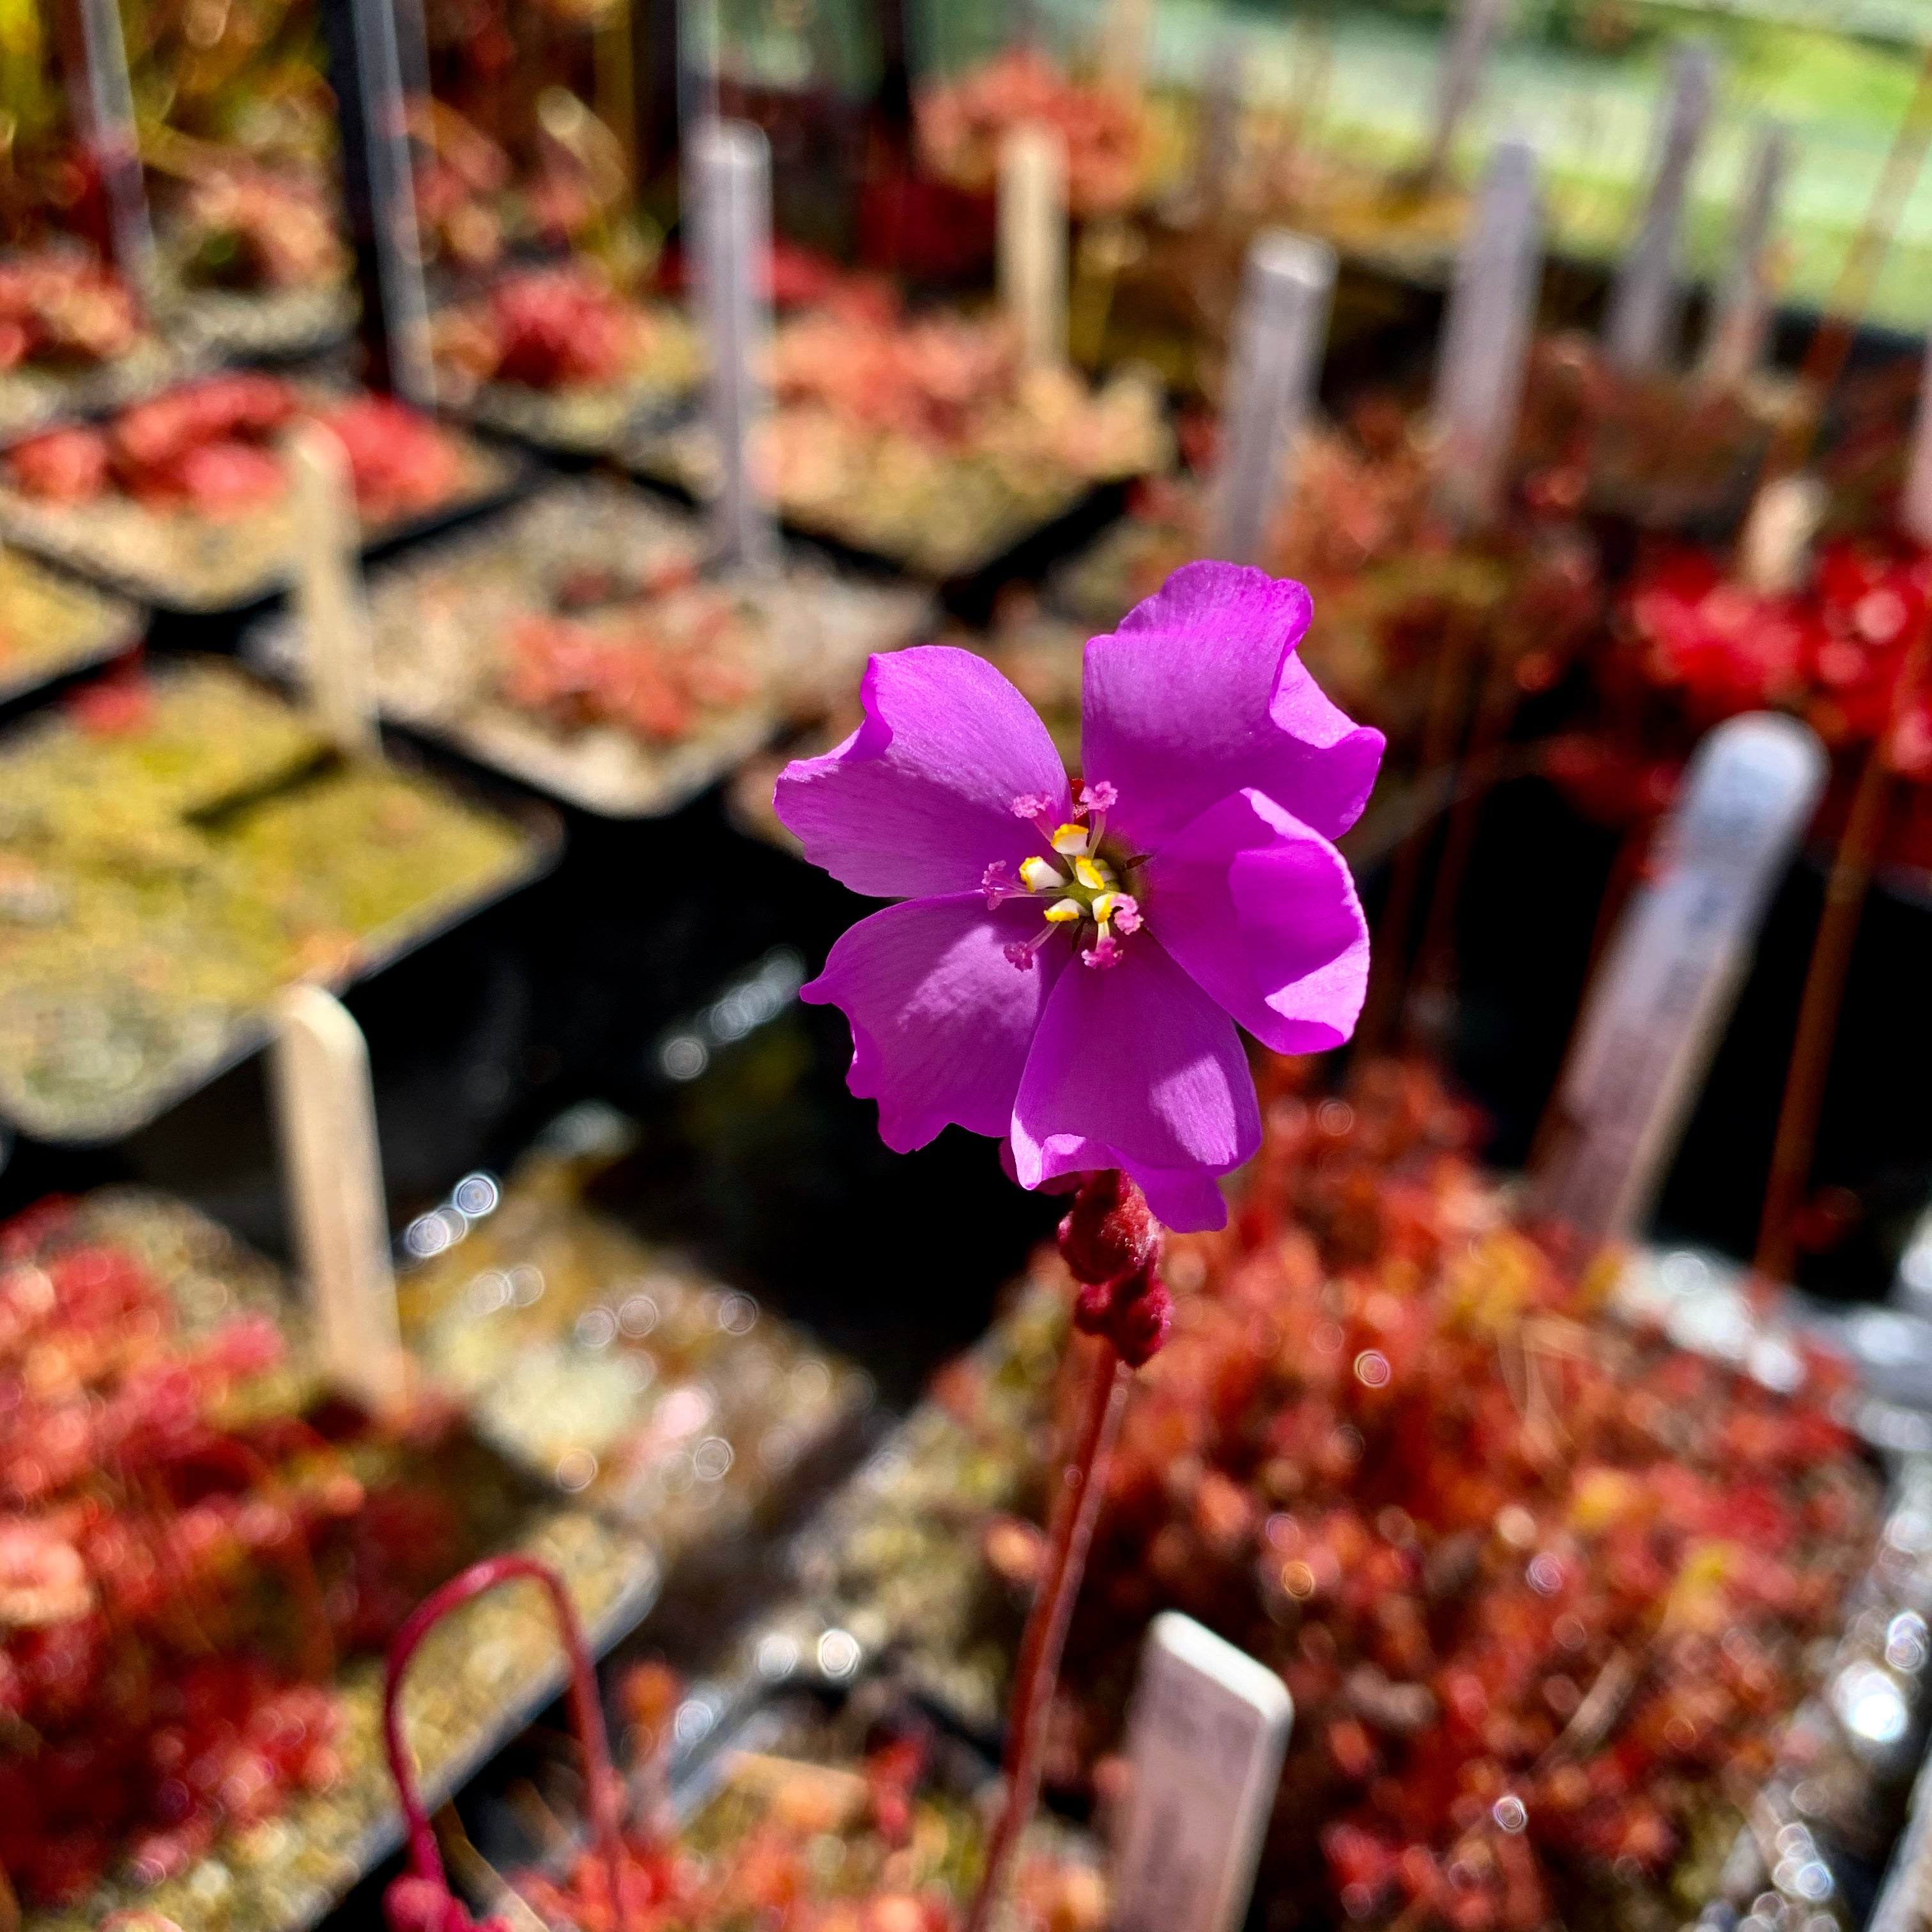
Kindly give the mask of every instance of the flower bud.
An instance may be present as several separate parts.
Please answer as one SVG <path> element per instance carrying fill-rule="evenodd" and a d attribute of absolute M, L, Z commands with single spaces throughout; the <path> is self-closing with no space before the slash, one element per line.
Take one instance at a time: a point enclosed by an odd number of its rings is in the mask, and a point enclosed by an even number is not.
<path fill-rule="evenodd" d="M 1115 1284 L 1110 1281 L 1081 1283 L 1076 1298 L 1072 1317 L 1075 1327 L 1082 1332 L 1094 1336 L 1107 1332 L 1115 1300 Z"/>
<path fill-rule="evenodd" d="M 1117 1352 L 1130 1367 L 1138 1369 L 1162 1346 L 1171 1327 L 1173 1303 L 1166 1284 L 1155 1280 L 1142 1293 L 1129 1300 L 1117 1300 L 1110 1332 Z"/>
<path fill-rule="evenodd" d="M 508 1932 L 504 1921 L 495 1918 L 478 1924 L 445 1887 L 432 1879 L 406 1874 L 394 1880 L 384 1894 L 384 1911 L 392 1932 Z"/>
<path fill-rule="evenodd" d="M 1113 1282 L 1146 1268 L 1159 1253 L 1161 1230 L 1137 1184 L 1119 1170 L 1106 1170 L 1090 1175 L 1079 1189 L 1072 1208 L 1060 1223 L 1058 1238 L 1060 1253 L 1076 1280 L 1089 1284 Z"/>
<path fill-rule="evenodd" d="M 1155 1276 L 1152 1259 L 1132 1274 L 1108 1282 L 1082 1285 L 1072 1316 L 1076 1327 L 1083 1333 L 1108 1336 L 1123 1360 L 1131 1367 L 1139 1368 L 1162 1346 L 1171 1324 L 1172 1304 L 1169 1290 Z"/>

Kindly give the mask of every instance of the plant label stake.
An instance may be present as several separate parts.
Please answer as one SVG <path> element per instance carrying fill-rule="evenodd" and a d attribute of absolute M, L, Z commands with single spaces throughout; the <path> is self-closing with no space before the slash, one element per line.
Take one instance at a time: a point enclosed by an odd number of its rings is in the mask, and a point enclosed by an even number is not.
<path fill-rule="evenodd" d="M 1778 477 L 1763 484 L 1754 500 L 1739 538 L 1736 573 L 1739 581 L 1757 596 L 1786 596 L 1798 590 L 1808 576 L 1811 544 L 1828 508 L 1827 492 L 1820 479 L 1805 473 Z"/>
<path fill-rule="evenodd" d="M 410 128 L 426 140 L 430 130 L 429 114 L 433 104 L 426 20 L 423 0 L 392 0 L 398 80 Z"/>
<path fill-rule="evenodd" d="M 320 423 L 298 424 L 287 440 L 298 546 L 295 600 L 304 657 L 309 704 L 318 727 L 344 757 L 372 758 L 380 755 L 370 626 L 358 562 L 359 536 L 349 460 L 338 436 Z"/>
<path fill-rule="evenodd" d="M 302 1274 L 313 1303 L 323 1364 L 332 1381 L 376 1414 L 397 1408 L 406 1396 L 406 1364 L 400 1339 L 367 1046 L 359 1028 L 343 1005 L 320 987 L 302 984 L 286 988 L 276 1001 L 278 1035 L 272 1062 L 273 1096 Z"/>
<path fill-rule="evenodd" d="M 1334 251 L 1325 244 L 1276 229 L 1261 233 L 1250 247 L 1234 326 L 1233 351 L 1222 413 L 1222 452 L 1216 490 L 1214 555 L 1230 562 L 1251 564 L 1258 555 L 1279 498 L 1291 492 L 1295 446 L 1311 402 L 1328 322 L 1336 270 Z"/>
<path fill-rule="evenodd" d="M 344 196 L 355 248 L 368 382 L 426 410 L 435 406 L 429 320 L 408 140 L 409 117 L 392 0 L 323 0 L 331 84 L 340 112 Z"/>
<path fill-rule="evenodd" d="M 79 118 L 100 178 L 108 222 L 108 242 L 114 264 L 144 310 L 151 305 L 155 292 L 154 252 L 122 25 L 116 0 L 78 0 L 84 58 L 85 86 Z"/>
<path fill-rule="evenodd" d="M 1055 367 L 1066 362 L 1067 352 L 1068 228 L 1066 146 L 1057 129 L 1030 122 L 1011 128 L 1003 141 L 999 157 L 998 206 L 998 283 L 1000 304 L 1018 333 L 1023 361 L 1028 368 Z"/>
<path fill-rule="evenodd" d="M 675 172 L 677 206 L 687 229 L 694 232 L 700 200 L 695 159 L 699 130 L 719 117 L 716 10 L 695 0 L 639 0 L 645 8 L 646 30 L 638 42 L 640 73 L 634 84 L 646 105 L 647 168 L 636 184 L 639 189 Z"/>
<path fill-rule="evenodd" d="M 1757 368 L 1763 356 L 1771 314 L 1770 236 L 1791 150 L 1790 136 L 1783 128 L 1773 124 L 1760 134 L 1742 185 L 1730 264 L 1714 301 L 1702 356 L 1699 374 L 1706 385 L 1720 391 L 1734 388 Z"/>
<path fill-rule="evenodd" d="M 1462 524 L 1487 523 L 1498 510 L 1506 459 L 1515 434 L 1541 279 L 1542 238 L 1535 152 L 1526 141 L 1512 138 L 1498 145 L 1484 178 L 1476 213 L 1461 251 L 1444 330 L 1437 373 L 1436 407 L 1443 443 L 1440 486 L 1451 518 Z"/>
<path fill-rule="evenodd" d="M 1715 74 L 1714 56 L 1708 47 L 1694 44 L 1681 50 L 1674 62 L 1671 90 L 1664 117 L 1660 153 L 1642 225 L 1615 278 L 1606 326 L 1606 345 L 1611 362 L 1628 372 L 1640 374 L 1659 369 L 1668 361 L 1677 310 L 1678 261 L 1690 174 L 1712 105 Z"/>
<path fill-rule="evenodd" d="M 770 156 L 763 132 L 747 123 L 711 119 L 699 128 L 694 145 L 699 298 L 712 355 L 708 403 L 720 471 L 710 514 L 714 551 L 719 560 L 737 568 L 762 568 L 772 560 L 776 547 L 771 512 L 758 476 L 758 446 L 766 413 L 765 380 L 770 325 L 767 266 L 770 250 Z"/>
<path fill-rule="evenodd" d="M 1551 1149 L 1535 1185 L 1536 1205 L 1598 1240 L 1624 1238 L 1646 1218 L 1749 964 L 1754 935 L 1766 903 L 1820 796 L 1828 769 L 1824 749 L 1809 728 L 1783 714 L 1754 713 L 1731 719 L 1706 736 L 1690 763 L 1683 792 L 1660 835 L 1657 869 L 1624 912 L 1581 1016 L 1557 1096 Z"/>
<path fill-rule="evenodd" d="M 1114 1932 L 1236 1932 L 1245 1915 L 1292 1724 L 1292 1700 L 1275 1672 L 1180 1612 L 1164 1612 L 1150 1626 L 1130 1713 L 1126 1750 L 1132 1774 L 1127 1812 L 1117 1840 L 1112 1888 L 1116 1900 Z"/>
<path fill-rule="evenodd" d="M 1901 1255 L 1888 1298 L 1892 1304 L 1932 1318 L 1932 1207 L 1922 1213 Z"/>
<path fill-rule="evenodd" d="M 1241 41 L 1231 34 L 1218 38 L 1210 52 L 1200 88 L 1198 130 L 1190 208 L 1196 219 L 1211 220 L 1220 208 L 1234 172 L 1240 149 L 1240 124 L 1246 73 L 1246 58 Z"/>
<path fill-rule="evenodd" d="M 1932 546 L 1932 332 L 1928 332 L 1906 479 L 1900 499 L 1898 516 L 1904 532 L 1921 545 Z"/>
<path fill-rule="evenodd" d="M 1461 0 L 1441 66 L 1436 118 L 1422 172 L 1423 182 L 1430 188 L 1440 184 L 1446 176 L 1455 135 L 1476 97 L 1488 52 L 1509 4 L 1509 0 Z"/>

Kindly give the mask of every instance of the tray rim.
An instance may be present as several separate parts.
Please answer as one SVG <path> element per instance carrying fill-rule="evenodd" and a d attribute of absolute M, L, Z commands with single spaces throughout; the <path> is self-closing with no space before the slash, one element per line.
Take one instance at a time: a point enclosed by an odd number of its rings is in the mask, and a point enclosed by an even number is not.
<path fill-rule="evenodd" d="M 782 706 L 765 698 L 725 715 L 730 727 L 714 733 L 710 751 L 676 779 L 660 784 L 646 802 L 616 801 L 586 784 L 574 783 L 568 771 L 518 758 L 459 716 L 453 718 L 391 708 L 378 699 L 385 723 L 454 750 L 474 764 L 590 815 L 619 824 L 669 818 L 784 736 L 789 722 Z M 549 478 L 519 501 L 499 505 L 464 529 L 449 531 L 412 550 L 407 557 L 379 561 L 368 587 L 372 604 L 404 572 L 432 565 L 463 544 L 485 545 L 495 524 L 582 485 L 583 478 Z M 266 613 L 249 626 L 242 644 L 244 662 L 280 686 L 292 686 L 296 619 L 292 610 Z M 894 633 L 900 641 L 880 647 L 891 651 L 915 642 L 931 628 L 936 606 L 928 589 L 916 584 L 847 578 L 833 578 L 836 587 L 904 598 L 910 614 Z M 635 490 L 638 501 L 653 514 L 674 521 L 691 513 L 637 484 L 607 478 L 614 489 Z M 787 562 L 811 565 L 817 560 L 813 548 L 794 544 Z M 575 748 L 566 744 L 556 750 L 559 768 L 575 762 Z"/>
<path fill-rule="evenodd" d="M 50 686 L 98 668 L 139 645 L 148 630 L 151 615 L 146 604 L 40 555 L 22 552 L 28 562 L 107 604 L 111 621 L 106 637 L 76 656 L 52 665 L 42 664 L 10 677 L 0 668 L 0 705 L 10 705 Z"/>
<path fill-rule="evenodd" d="M 384 760 L 454 793 L 466 806 L 508 822 L 520 837 L 521 858 L 473 896 L 425 922 L 398 920 L 366 936 L 347 966 L 284 982 L 314 984 L 337 994 L 378 974 L 550 873 L 561 860 L 567 838 L 562 821 L 554 807 L 488 774 L 453 772 L 404 740 L 383 744 Z M 274 1028 L 265 1008 L 256 1006 L 233 1028 L 223 1052 L 182 1079 L 158 1087 L 139 1109 L 104 1127 L 62 1130 L 16 1106 L 0 1075 L 0 1116 L 27 1138 L 47 1146 L 82 1148 L 109 1146 L 144 1128 L 270 1043 Z M 206 653 L 183 653 L 157 663 L 154 673 L 165 676 L 183 664 L 221 664 L 286 704 L 289 698 L 252 667 L 236 659 Z M 0 771 L 12 736 L 59 727 L 53 713 L 40 712 L 0 730 Z"/>
<path fill-rule="evenodd" d="M 60 515 L 68 506 L 36 505 L 10 486 L 0 482 L 0 538 L 38 559 L 158 613 L 198 619 L 240 615 L 290 591 L 294 570 L 285 560 L 257 571 L 241 592 L 206 597 L 180 595 L 180 585 L 94 554 L 92 546 L 46 527 L 42 519 Z M 357 550 L 364 561 L 513 503 L 532 490 L 545 472 L 538 459 L 512 441 L 460 423 L 453 426 L 484 469 L 475 488 L 457 494 L 439 506 L 387 523 L 362 525 Z"/>

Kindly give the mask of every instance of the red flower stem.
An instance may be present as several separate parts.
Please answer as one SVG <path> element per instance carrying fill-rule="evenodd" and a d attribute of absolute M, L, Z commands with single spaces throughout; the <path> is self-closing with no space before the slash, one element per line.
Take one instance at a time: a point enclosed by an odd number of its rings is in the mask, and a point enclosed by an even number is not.
<path fill-rule="evenodd" d="M 1816 440 L 1825 398 L 1841 374 L 1905 207 L 1918 182 L 1932 140 L 1932 49 L 1928 47 L 1916 84 L 1881 171 L 1863 223 L 1852 242 L 1801 364 L 1797 386 L 1807 405 L 1790 412 L 1768 448 L 1760 467 L 1757 485 L 1802 469 Z"/>
<path fill-rule="evenodd" d="M 1762 1282 L 1782 1283 L 1791 1280 L 1798 1256 L 1793 1227 L 1810 1179 L 1825 1093 L 1846 983 L 1895 785 L 1891 755 L 1899 730 L 1917 698 L 1932 649 L 1932 616 L 1922 616 L 1897 673 L 1886 724 L 1864 753 L 1846 823 L 1834 855 L 1804 988 L 1768 1177 L 1753 1270 Z"/>
<path fill-rule="evenodd" d="M 1438 812 L 1428 812 L 1399 844 L 1390 862 L 1389 886 L 1373 933 L 1370 984 L 1355 1034 L 1351 1066 L 1359 1072 L 1382 1053 L 1404 998 L 1409 968 L 1408 952 L 1428 856 L 1437 841 Z M 1474 625 L 1453 616 L 1436 657 L 1415 782 L 1420 787 L 1440 784 L 1453 800 L 1456 790 L 1478 635 Z"/>
<path fill-rule="evenodd" d="M 1407 1044 L 1439 1046 L 1443 1015 L 1428 1010 L 1433 995 L 1438 1007 L 1454 991 L 1456 974 L 1456 916 L 1481 819 L 1495 781 L 1489 776 L 1496 752 L 1515 718 L 1521 693 L 1512 664 L 1498 648 L 1492 652 L 1468 740 L 1450 770 L 1443 838 L 1413 978 L 1406 997 L 1403 1030 Z"/>
<path fill-rule="evenodd" d="M 1586 998 L 1623 911 L 1637 886 L 1652 848 L 1658 821 L 1655 816 L 1643 817 L 1627 829 L 1614 855 L 1597 911 L 1582 978 Z M 1533 1133 L 1524 1166 L 1532 1177 L 1544 1168 L 1562 1138 L 1565 1119 L 1561 1102 L 1562 1087 L 1561 1074 L 1547 1098 Z M 1580 1001 L 1558 1067 L 1567 1069 L 1582 1023 L 1582 1005 Z"/>
<path fill-rule="evenodd" d="M 1100 1337 L 1090 1345 L 1078 1433 L 1052 1509 L 1046 1560 L 1020 1646 L 1004 1768 L 1005 1790 L 1002 1807 L 988 1842 L 986 1864 L 965 1932 L 986 1932 L 1007 1882 L 1022 1837 L 1036 1808 L 1048 1724 L 1061 1658 L 1103 1495 L 1106 1466 L 1120 1424 L 1130 1372 L 1108 1339 Z"/>
<path fill-rule="evenodd" d="M 545 1564 L 512 1552 L 482 1560 L 446 1581 L 418 1604 L 392 1639 L 386 1658 L 383 1721 L 386 1752 L 405 1820 L 412 1873 L 448 1888 L 434 1828 L 417 1786 L 414 1765 L 404 1732 L 400 1688 L 407 1664 L 429 1631 L 442 1617 L 503 1582 L 524 1579 L 538 1582 L 550 1598 L 565 1652 L 572 1714 L 584 1754 L 592 1837 L 609 1875 L 613 1925 L 626 1932 L 620 1804 L 592 1661 L 572 1601 L 560 1576 Z"/>
<path fill-rule="evenodd" d="M 288 1587 L 295 1600 L 300 1626 L 298 1673 L 310 1682 L 325 1684 L 334 1676 L 337 1660 L 334 1634 L 314 1564 L 313 1552 L 299 1517 L 294 1492 L 260 1453 L 239 1438 L 210 1434 L 182 1453 L 183 1461 L 200 1458 L 228 1463 L 268 1502 L 280 1507 L 288 1520 L 288 1532 L 277 1544 Z"/>

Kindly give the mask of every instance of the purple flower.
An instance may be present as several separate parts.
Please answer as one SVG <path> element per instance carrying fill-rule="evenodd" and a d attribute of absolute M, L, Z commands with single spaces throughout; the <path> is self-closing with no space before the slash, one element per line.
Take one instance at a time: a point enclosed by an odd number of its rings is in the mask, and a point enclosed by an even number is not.
<path fill-rule="evenodd" d="M 1076 796 L 1043 724 L 1004 676 L 969 652 L 933 646 L 872 658 L 862 685 L 864 723 L 835 752 L 792 764 L 777 782 L 776 808 L 814 861 L 856 892 L 901 900 L 845 932 L 802 997 L 843 1009 L 854 1037 L 850 1090 L 878 1101 L 882 1137 L 900 1152 L 925 1145 L 948 1123 L 1004 1140 L 1015 1177 L 1028 1188 L 1090 1169 L 1124 1168 L 1172 1228 L 1219 1227 L 1226 1215 L 1216 1179 L 1250 1157 L 1259 1142 L 1258 1110 L 1236 1023 L 1276 1051 L 1316 1052 L 1348 1037 L 1366 990 L 1369 938 L 1348 868 L 1331 842 L 1358 817 L 1375 779 L 1384 741 L 1330 704 L 1295 654 L 1312 612 L 1306 590 L 1253 569 L 1204 562 L 1186 566 L 1084 652 L 1082 749 L 1085 778 Z"/>

